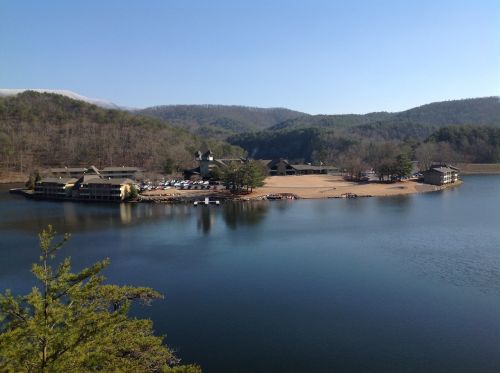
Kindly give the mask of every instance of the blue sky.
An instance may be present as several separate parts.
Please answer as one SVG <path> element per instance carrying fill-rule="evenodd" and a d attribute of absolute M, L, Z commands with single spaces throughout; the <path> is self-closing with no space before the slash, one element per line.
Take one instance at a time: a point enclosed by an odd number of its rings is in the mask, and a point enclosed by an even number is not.
<path fill-rule="evenodd" d="M 91 97 L 108 99 L 118 104 L 140 107 L 162 104 L 236 104 L 265 107 L 286 107 L 311 113 L 360 113 L 374 111 L 396 111 L 431 102 L 450 99 L 500 95 L 500 3 L 496 0 L 430 0 L 274 1 L 193 1 L 189 0 L 167 1 L 88 0 L 48 1 L 0 0 L 0 88 L 36 88 L 67 89 Z"/>

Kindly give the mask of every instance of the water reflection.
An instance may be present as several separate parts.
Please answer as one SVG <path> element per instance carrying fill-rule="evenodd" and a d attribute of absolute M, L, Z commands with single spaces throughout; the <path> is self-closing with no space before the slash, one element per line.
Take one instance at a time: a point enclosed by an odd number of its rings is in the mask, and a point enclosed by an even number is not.
<path fill-rule="evenodd" d="M 413 198 L 414 200 L 414 195 L 401 195 L 397 196 L 394 196 L 378 198 L 373 198 L 377 203 L 378 205 L 389 206 L 405 207 L 411 205 Z"/>
<path fill-rule="evenodd" d="M 80 203 L 76 202 L 60 202 L 21 200 L 14 201 L 17 205 L 12 208 L 12 214 L 6 209 L 3 220 L 0 216 L 0 230 L 20 230 L 35 233 L 49 224 L 53 225 L 61 232 L 71 232 L 96 231 L 150 223 L 161 219 L 181 221 L 185 221 L 191 218 L 192 212 L 191 206 L 177 205 L 133 204 Z"/>
<path fill-rule="evenodd" d="M 239 226 L 247 225 L 251 226 L 259 224 L 265 217 L 269 207 L 269 202 L 265 201 L 256 201 L 252 202 L 230 203 L 223 205 L 222 211 L 223 218 L 227 226 L 231 229 L 235 229 Z"/>
<path fill-rule="evenodd" d="M 292 200 L 279 200 L 277 201 L 273 201 L 273 207 L 278 211 L 281 213 L 283 213 L 289 209 L 296 201 Z"/>
<path fill-rule="evenodd" d="M 89 203 L 49 201 L 37 201 L 15 198 L 19 196 L 4 193 L 5 201 L 0 218 L 0 230 L 24 231 L 34 235 L 49 224 L 57 227 L 58 232 L 69 232 L 74 233 L 90 231 L 100 231 L 110 229 L 117 229 L 153 223 L 160 220 L 166 223 L 170 221 L 185 222 L 196 219 L 198 230 L 204 234 L 208 234 L 220 219 L 229 229 L 235 229 L 240 226 L 260 224 L 269 209 L 269 202 L 265 201 L 226 203 L 219 207 L 211 206 L 195 208 L 189 204 L 169 205 L 164 204 L 96 203 Z M 277 201 L 272 203 L 281 213 L 287 210 L 291 203 Z"/>
<path fill-rule="evenodd" d="M 205 234 L 209 233 L 211 229 L 215 222 L 215 214 L 214 207 L 206 206 L 202 206 L 198 208 L 199 212 L 198 217 L 198 229 L 202 231 Z"/>
<path fill-rule="evenodd" d="M 211 206 L 204 206 L 197 208 L 198 217 L 197 222 L 198 229 L 205 234 L 208 234 L 213 228 L 217 221 L 216 217 L 222 214 L 222 219 L 228 228 L 235 230 L 240 226 L 250 225 L 250 226 L 259 224 L 265 216 L 269 207 L 269 203 L 265 201 L 257 201 L 253 202 L 226 203 L 219 208 Z"/>
<path fill-rule="evenodd" d="M 120 219 L 122 224 L 128 224 L 132 222 L 132 208 L 130 204 L 120 204 Z"/>

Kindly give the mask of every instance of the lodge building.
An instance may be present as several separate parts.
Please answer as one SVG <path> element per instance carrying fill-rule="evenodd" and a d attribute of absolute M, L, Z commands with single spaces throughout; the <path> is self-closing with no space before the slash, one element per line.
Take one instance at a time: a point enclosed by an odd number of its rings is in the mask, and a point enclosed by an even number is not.
<path fill-rule="evenodd" d="M 75 200 L 110 201 L 124 201 L 130 194 L 135 181 L 130 178 L 120 177 L 123 175 L 137 175 L 139 169 L 131 167 L 119 167 L 115 168 L 111 167 L 105 168 L 102 174 L 96 167 L 92 166 L 84 169 L 70 168 L 51 169 L 52 175 L 39 181 L 35 184 L 34 196 L 40 198 L 62 199 Z M 71 174 L 79 177 L 67 177 Z"/>
<path fill-rule="evenodd" d="M 51 176 L 56 177 L 69 178 L 79 178 L 86 174 L 91 174 L 96 173 L 100 174 L 103 178 L 127 178 L 135 180 L 141 176 L 143 170 L 137 167 L 119 166 L 121 167 L 105 167 L 100 170 L 93 166 L 88 167 L 70 167 L 52 168 L 46 171 L 45 173 Z"/>
<path fill-rule="evenodd" d="M 309 164 L 293 164 L 285 159 L 279 159 L 275 160 L 256 160 L 265 166 L 268 175 L 273 176 L 301 175 L 320 174 L 324 174 L 333 173 L 338 171 L 336 167 L 321 165 L 317 166 Z M 204 153 L 198 150 L 195 154 L 195 160 L 198 161 L 199 167 L 184 171 L 185 175 L 188 179 L 190 176 L 197 175 L 207 179 L 210 175 L 211 171 L 217 168 L 221 169 L 226 167 L 230 162 L 243 164 L 249 160 L 245 158 L 217 159 L 214 157 L 212 152 L 209 150 Z"/>
<path fill-rule="evenodd" d="M 122 201 L 127 197 L 134 182 L 130 179 L 91 178 L 93 179 L 81 183 L 78 192 L 78 197 L 83 200 L 108 201 Z"/>
<path fill-rule="evenodd" d="M 41 196 L 59 198 L 67 198 L 71 197 L 71 193 L 73 188 L 77 181 L 77 178 L 71 178 L 53 177 L 43 179 L 35 184 L 34 192 L 36 196 Z"/>
<path fill-rule="evenodd" d="M 291 164 L 288 160 L 282 159 L 278 159 L 280 160 L 262 161 L 260 162 L 266 162 L 266 167 L 270 176 L 302 175 L 323 174 L 330 174 L 338 171 L 337 167 L 320 165 L 319 166 L 308 164 Z"/>
<path fill-rule="evenodd" d="M 424 183 L 436 185 L 443 185 L 457 182 L 458 178 L 459 170 L 455 167 L 443 164 L 437 164 L 430 167 L 429 170 L 423 172 Z"/>

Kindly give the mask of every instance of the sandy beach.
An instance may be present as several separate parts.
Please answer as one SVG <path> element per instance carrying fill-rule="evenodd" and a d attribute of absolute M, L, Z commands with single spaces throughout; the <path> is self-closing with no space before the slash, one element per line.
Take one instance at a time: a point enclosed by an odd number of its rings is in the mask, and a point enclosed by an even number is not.
<path fill-rule="evenodd" d="M 441 187 L 419 183 L 415 181 L 405 181 L 393 183 L 357 183 L 345 181 L 341 176 L 323 175 L 305 175 L 301 176 L 273 176 L 266 178 L 265 185 L 261 188 L 256 189 L 249 197 L 256 198 L 271 194 L 287 193 L 291 193 L 300 198 L 331 198 L 340 197 L 348 193 L 352 193 L 358 196 L 388 196 L 426 192 L 436 191 L 442 189 Z"/>
<path fill-rule="evenodd" d="M 443 187 L 420 183 L 415 181 L 406 181 L 391 183 L 379 183 L 375 182 L 365 183 L 357 183 L 345 181 L 341 176 L 323 175 L 303 175 L 301 176 L 271 176 L 266 178 L 264 187 L 256 188 L 252 193 L 241 196 L 236 196 L 236 198 L 248 199 L 262 199 L 270 195 L 276 195 L 289 194 L 302 199 L 312 199 L 335 198 L 343 197 L 348 193 L 352 193 L 359 197 L 370 196 L 392 196 L 436 191 L 444 189 Z M 165 191 L 158 190 L 142 193 L 144 200 L 180 200 L 197 198 L 201 199 L 207 196 L 211 198 L 235 198 L 228 191 L 224 190 L 215 191 L 213 190 L 180 190 L 170 189 Z"/>

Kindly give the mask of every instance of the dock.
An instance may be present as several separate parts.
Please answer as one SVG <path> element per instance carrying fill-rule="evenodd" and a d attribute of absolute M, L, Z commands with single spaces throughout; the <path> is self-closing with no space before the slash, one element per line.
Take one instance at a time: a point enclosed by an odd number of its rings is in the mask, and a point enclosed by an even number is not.
<path fill-rule="evenodd" d="M 205 197 L 205 199 L 203 200 L 194 201 L 194 206 L 203 205 L 207 206 L 211 204 L 218 205 L 220 205 L 220 201 L 218 200 L 210 200 L 209 197 Z"/>

